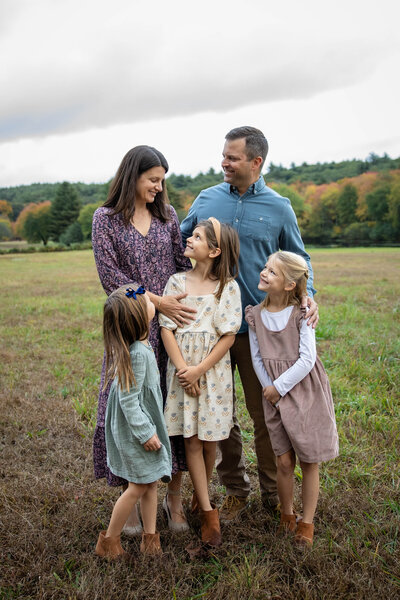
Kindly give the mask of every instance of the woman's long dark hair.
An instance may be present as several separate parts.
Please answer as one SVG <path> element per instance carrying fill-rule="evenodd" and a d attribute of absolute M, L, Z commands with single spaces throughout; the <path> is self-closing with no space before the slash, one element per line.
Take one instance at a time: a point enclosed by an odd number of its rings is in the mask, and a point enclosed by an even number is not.
<path fill-rule="evenodd" d="M 163 154 L 153 147 L 142 145 L 133 148 L 124 156 L 115 176 L 111 183 L 107 199 L 103 206 L 112 209 L 111 214 L 114 215 L 121 212 L 125 225 L 128 225 L 134 214 L 135 210 L 135 197 L 137 182 L 140 176 L 145 172 L 154 167 L 162 167 L 167 174 L 169 168 L 168 164 Z M 169 220 L 170 216 L 167 206 L 169 203 L 165 182 L 163 182 L 163 187 L 162 191 L 157 193 L 153 203 L 149 203 L 148 207 L 151 214 L 159 219 L 164 223 Z"/>
<path fill-rule="evenodd" d="M 219 247 L 221 249 L 221 253 L 213 259 L 210 274 L 216 278 L 219 282 L 219 286 L 215 294 L 216 299 L 219 301 L 226 283 L 230 280 L 237 277 L 238 271 L 239 249 L 240 251 L 239 237 L 237 231 L 227 224 L 221 223 L 220 240 L 220 246 L 218 243 L 213 225 L 210 220 L 205 220 L 198 223 L 195 227 L 204 227 L 207 242 L 210 249 L 215 249 Z"/>

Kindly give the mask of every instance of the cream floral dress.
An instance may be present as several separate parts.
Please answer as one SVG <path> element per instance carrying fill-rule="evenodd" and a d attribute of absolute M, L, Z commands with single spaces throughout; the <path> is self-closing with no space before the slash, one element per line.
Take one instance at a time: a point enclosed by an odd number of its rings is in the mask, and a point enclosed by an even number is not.
<path fill-rule="evenodd" d="M 179 384 L 174 365 L 168 360 L 167 375 L 167 386 L 168 392 L 164 413 L 169 436 L 182 435 L 187 438 L 197 434 L 200 440 L 216 441 L 228 438 L 233 424 L 233 392 L 230 356 L 229 351 L 199 380 L 201 394 L 196 398 L 189 396 Z M 197 310 L 196 320 L 180 327 L 160 313 L 159 318 L 160 326 L 174 331 L 178 346 L 187 365 L 198 365 L 211 351 L 221 337 L 226 334 L 236 334 L 240 327 L 242 319 L 240 292 L 237 282 L 232 280 L 225 285 L 219 303 L 213 293 L 202 296 L 188 296 L 180 301 Z M 185 293 L 186 273 L 178 273 L 171 276 L 164 290 L 164 295 Z"/>

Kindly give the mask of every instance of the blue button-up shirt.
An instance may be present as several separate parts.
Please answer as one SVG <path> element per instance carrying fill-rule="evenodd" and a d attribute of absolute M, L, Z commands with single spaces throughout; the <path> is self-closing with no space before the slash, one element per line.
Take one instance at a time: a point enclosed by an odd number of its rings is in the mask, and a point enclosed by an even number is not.
<path fill-rule="evenodd" d="M 225 182 L 202 191 L 193 203 L 186 218 L 181 222 L 181 230 L 184 243 L 192 233 L 197 223 L 212 216 L 222 222 L 227 223 L 237 230 L 240 240 L 239 274 L 237 279 L 241 292 L 243 311 L 246 306 L 259 304 L 265 296 L 265 292 L 258 290 L 259 275 L 268 259 L 269 255 L 280 249 L 296 253 L 304 257 L 309 267 L 308 293 L 312 298 L 316 291 L 313 287 L 313 273 L 309 256 L 305 250 L 298 226 L 296 217 L 289 200 L 266 186 L 264 179 L 261 177 L 241 196 L 236 188 Z M 243 318 L 239 333 L 247 332 L 247 325 Z"/>

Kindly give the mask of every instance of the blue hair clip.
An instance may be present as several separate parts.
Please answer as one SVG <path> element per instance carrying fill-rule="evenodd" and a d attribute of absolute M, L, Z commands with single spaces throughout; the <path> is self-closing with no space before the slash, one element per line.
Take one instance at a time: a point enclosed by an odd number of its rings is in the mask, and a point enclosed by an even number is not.
<path fill-rule="evenodd" d="M 126 293 L 125 295 L 129 298 L 134 298 L 135 300 L 137 299 L 137 295 L 140 295 L 145 294 L 146 291 L 144 287 L 143 286 L 139 286 L 137 290 L 134 290 L 134 289 L 130 287 L 126 289 Z"/>

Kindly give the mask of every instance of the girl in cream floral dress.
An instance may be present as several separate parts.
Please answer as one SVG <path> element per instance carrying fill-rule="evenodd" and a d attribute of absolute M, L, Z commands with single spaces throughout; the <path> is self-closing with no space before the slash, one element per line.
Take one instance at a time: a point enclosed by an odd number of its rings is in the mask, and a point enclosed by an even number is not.
<path fill-rule="evenodd" d="M 228 438 L 233 424 L 233 385 L 229 350 L 241 323 L 242 313 L 239 286 L 233 279 L 236 274 L 239 251 L 238 233 L 231 227 L 212 218 L 198 224 L 187 243 L 184 255 L 197 261 L 192 271 L 171 275 L 163 294 L 188 294 L 182 301 L 197 311 L 195 321 L 171 320 L 163 315 L 159 316 L 162 338 L 169 357 L 167 372 L 168 393 L 164 413 L 169 436 L 184 435 L 187 462 L 195 491 L 192 500 L 192 511 L 199 511 L 202 524 L 202 541 L 212 545 L 219 545 L 221 541 L 217 509 L 210 504 L 208 487 L 215 461 L 217 441 Z M 167 503 L 165 507 L 168 517 Z"/>

